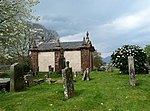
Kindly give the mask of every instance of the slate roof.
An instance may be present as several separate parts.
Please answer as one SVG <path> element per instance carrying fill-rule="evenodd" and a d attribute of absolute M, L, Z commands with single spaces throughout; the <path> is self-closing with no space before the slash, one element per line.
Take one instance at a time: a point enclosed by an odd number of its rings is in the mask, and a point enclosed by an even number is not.
<path fill-rule="evenodd" d="M 61 42 L 60 45 L 64 50 L 69 49 L 80 49 L 82 46 L 83 41 L 80 41 L 76 42 Z M 43 43 L 39 45 L 38 48 L 39 51 L 50 50 L 52 50 L 56 49 L 56 44 L 58 43 Z"/>

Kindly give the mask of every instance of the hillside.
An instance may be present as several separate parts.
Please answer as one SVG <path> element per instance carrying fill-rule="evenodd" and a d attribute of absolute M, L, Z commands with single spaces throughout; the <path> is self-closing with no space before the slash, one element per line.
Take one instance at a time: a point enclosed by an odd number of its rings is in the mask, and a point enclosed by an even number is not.
<path fill-rule="evenodd" d="M 109 63 L 111 61 L 111 57 L 109 55 L 108 57 L 102 58 L 103 62 Z"/>

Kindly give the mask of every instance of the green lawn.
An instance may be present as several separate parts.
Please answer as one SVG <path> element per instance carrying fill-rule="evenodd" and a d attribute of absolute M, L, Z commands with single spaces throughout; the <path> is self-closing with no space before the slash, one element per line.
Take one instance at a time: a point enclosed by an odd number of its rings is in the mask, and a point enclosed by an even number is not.
<path fill-rule="evenodd" d="M 21 92 L 11 93 L 1 93 L 0 96 L 0 111 L 55 111 L 150 111 L 150 74 L 144 75 L 136 75 L 136 81 L 137 85 L 138 86 L 134 87 L 129 86 L 129 79 L 128 75 L 120 75 L 120 74 L 116 72 L 112 73 L 100 72 L 92 72 L 90 73 L 91 79 L 91 81 L 82 81 L 80 76 L 76 78 L 75 87 L 75 95 L 73 98 L 67 99 L 69 100 L 64 99 L 63 88 L 63 84 L 59 83 L 60 84 L 52 84 L 42 83 L 42 84 L 31 87 Z"/>

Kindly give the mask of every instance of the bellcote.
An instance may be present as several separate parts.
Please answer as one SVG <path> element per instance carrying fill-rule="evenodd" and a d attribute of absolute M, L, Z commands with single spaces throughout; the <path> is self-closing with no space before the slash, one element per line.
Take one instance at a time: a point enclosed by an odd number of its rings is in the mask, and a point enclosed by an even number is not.
<path fill-rule="evenodd" d="M 92 44 L 89 38 L 89 32 L 87 31 L 85 35 L 85 37 L 83 37 L 83 41 L 82 46 L 92 46 Z"/>
<path fill-rule="evenodd" d="M 60 44 L 60 40 L 58 39 L 57 38 L 56 47 L 61 47 Z"/>

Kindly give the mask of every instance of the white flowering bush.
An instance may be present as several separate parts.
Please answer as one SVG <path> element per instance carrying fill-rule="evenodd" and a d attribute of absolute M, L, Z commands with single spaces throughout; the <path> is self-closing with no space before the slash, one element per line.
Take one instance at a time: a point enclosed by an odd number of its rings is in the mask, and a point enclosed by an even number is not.
<path fill-rule="evenodd" d="M 114 51 L 112 55 L 111 54 L 112 61 L 115 67 L 121 69 L 119 70 L 123 73 L 128 73 L 128 56 L 133 56 L 134 60 L 135 69 L 135 73 L 147 73 L 147 69 L 145 65 L 146 59 L 146 54 L 141 47 L 140 47 L 136 45 L 125 45 L 121 47 Z"/>

